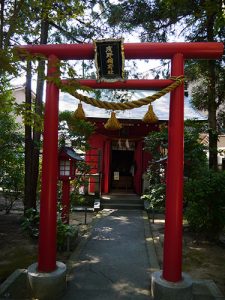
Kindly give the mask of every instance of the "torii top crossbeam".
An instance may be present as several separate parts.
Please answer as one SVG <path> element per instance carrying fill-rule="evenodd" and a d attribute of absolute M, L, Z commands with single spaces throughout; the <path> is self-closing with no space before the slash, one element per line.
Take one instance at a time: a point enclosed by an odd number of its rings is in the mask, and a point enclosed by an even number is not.
<path fill-rule="evenodd" d="M 223 43 L 209 42 L 201 42 L 189 43 L 180 42 L 176 43 L 124 43 L 124 51 L 126 59 L 171 59 L 175 53 L 179 53 L 183 54 L 184 59 L 218 59 L 222 57 L 223 51 Z M 28 52 L 31 54 L 41 54 L 47 57 L 51 55 L 55 55 L 58 59 L 67 60 L 73 60 L 94 59 L 94 44 L 52 44 L 50 45 L 25 45 L 18 48 L 20 52 L 23 51 Z"/>

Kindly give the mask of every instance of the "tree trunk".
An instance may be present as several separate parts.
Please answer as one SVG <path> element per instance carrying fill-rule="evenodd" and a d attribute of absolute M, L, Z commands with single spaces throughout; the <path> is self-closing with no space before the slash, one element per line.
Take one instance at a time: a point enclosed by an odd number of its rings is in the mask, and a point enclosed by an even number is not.
<path fill-rule="evenodd" d="M 13 13 L 9 20 L 8 20 L 7 24 L 8 26 L 4 41 L 4 49 L 6 49 L 9 47 L 10 43 L 10 39 L 11 39 L 13 35 L 16 31 L 18 24 L 18 16 L 23 7 L 25 2 L 24 0 L 21 0 L 17 2 L 15 0 L 14 4 Z"/>
<path fill-rule="evenodd" d="M 3 49 L 3 44 L 4 34 L 3 29 L 4 31 L 4 11 L 5 1 L 3 0 L 1 0 L 1 6 L 0 19 L 0 23 L 1 21 L 0 26 L 0 49 Z"/>
<path fill-rule="evenodd" d="M 215 100 L 216 96 L 215 85 L 215 62 L 213 61 L 209 61 L 208 65 L 209 71 L 209 75 L 208 96 L 208 115 L 209 135 L 209 168 L 215 170 L 215 172 L 218 168 L 217 157 L 217 142 L 218 138 L 217 125 L 217 117 L 216 113 L 217 109 L 217 105 Z"/>
<path fill-rule="evenodd" d="M 215 68 L 216 66 L 215 61 L 209 59 L 208 64 L 208 114 L 209 136 L 209 168 L 215 170 L 215 172 L 218 168 L 217 157 L 217 142 L 218 138 L 217 125 L 217 114 L 216 91 L 216 79 Z M 214 31 L 215 19 L 216 13 L 211 11 L 210 7 L 209 5 L 209 9 L 206 11 L 207 17 L 207 38 L 208 42 L 213 42 L 214 40 Z M 211 4 L 213 4 L 213 1 L 211 1 Z"/>
<path fill-rule="evenodd" d="M 31 195 L 31 203 L 32 207 L 36 207 L 37 193 L 38 182 L 39 174 L 39 163 L 40 147 L 40 143 L 41 131 L 34 126 L 33 133 L 33 142 L 32 165 L 32 174 L 31 178 L 32 182 Z M 43 110 L 43 91 L 44 87 L 45 67 L 45 61 L 43 60 L 39 62 L 38 67 L 38 71 L 37 86 L 36 91 L 35 110 L 35 114 L 42 116 Z M 41 24 L 41 29 L 40 44 L 47 44 L 49 25 L 48 21 L 42 19 Z"/>
<path fill-rule="evenodd" d="M 32 175 L 33 171 L 32 166 L 33 166 L 32 161 L 33 147 L 32 132 L 31 125 L 25 122 L 25 174 L 24 201 L 24 213 L 26 213 L 26 210 L 30 208 L 36 208 L 36 203 L 33 202 L 32 193 L 31 194 L 32 186 Z M 32 68 L 31 61 L 28 60 L 27 63 L 26 85 L 25 91 L 25 95 L 26 109 L 25 114 L 28 115 L 32 108 L 32 92 L 31 88 L 32 74 Z"/>

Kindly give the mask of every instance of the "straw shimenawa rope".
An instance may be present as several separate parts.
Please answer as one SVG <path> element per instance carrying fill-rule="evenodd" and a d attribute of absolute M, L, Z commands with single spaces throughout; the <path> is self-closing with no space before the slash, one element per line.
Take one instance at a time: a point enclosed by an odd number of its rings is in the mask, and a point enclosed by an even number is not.
<path fill-rule="evenodd" d="M 174 80 L 174 82 L 162 90 L 157 92 L 153 95 L 133 101 L 123 103 L 109 102 L 95 99 L 81 94 L 75 91 L 72 91 L 71 88 L 67 89 L 67 84 L 60 87 L 64 89 L 66 88 L 68 93 L 80 100 L 80 102 L 77 109 L 74 113 L 74 117 L 77 119 L 85 119 L 85 114 L 81 102 L 84 102 L 93 106 L 104 109 L 112 110 L 111 115 L 104 127 L 109 130 L 118 130 L 122 128 L 122 126 L 116 118 L 116 114 L 115 114 L 114 110 L 126 110 L 136 108 L 149 104 L 148 110 L 143 119 L 143 122 L 148 123 L 153 123 L 151 124 L 157 123 L 158 119 L 153 110 L 151 103 L 153 102 L 182 84 L 183 84 L 184 80 L 184 76 L 180 76 L 176 77 L 170 77 L 171 80 Z"/>
<path fill-rule="evenodd" d="M 184 77 L 183 76 L 179 76 L 177 77 L 172 77 L 168 78 L 175 81 L 174 82 L 162 90 L 157 92 L 154 94 L 145 98 L 141 98 L 141 99 L 128 102 L 121 103 L 119 102 L 109 102 L 95 99 L 81 94 L 75 91 L 71 91 L 71 89 L 70 88 L 67 92 L 81 101 L 96 107 L 111 110 L 124 110 L 136 108 L 140 107 L 144 105 L 150 104 L 161 97 L 175 89 L 177 87 L 181 85 L 184 81 Z"/>
<path fill-rule="evenodd" d="M 85 115 L 82 105 L 82 103 L 80 103 L 79 102 L 78 107 L 74 113 L 73 116 L 75 119 L 85 119 Z"/>
<path fill-rule="evenodd" d="M 148 109 L 148 110 L 142 120 L 142 121 L 146 123 L 150 123 L 152 124 L 157 123 L 158 119 L 158 118 L 155 114 L 153 110 L 152 104 L 150 102 Z"/>
<path fill-rule="evenodd" d="M 118 120 L 117 121 L 116 115 L 114 111 L 111 112 L 111 116 L 108 120 L 104 126 L 106 129 L 111 130 L 118 130 L 122 128 L 122 126 Z"/>

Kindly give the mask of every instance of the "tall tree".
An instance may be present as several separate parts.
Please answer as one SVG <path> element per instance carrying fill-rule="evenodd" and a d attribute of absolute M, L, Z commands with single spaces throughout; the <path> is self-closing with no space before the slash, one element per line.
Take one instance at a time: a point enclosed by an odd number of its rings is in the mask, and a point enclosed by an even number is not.
<path fill-rule="evenodd" d="M 225 23 L 224 4 L 222 0 L 185 0 L 181 1 L 171 0 L 155 0 L 151 1 L 143 0 L 133 0 L 131 1 L 121 1 L 119 5 L 111 5 L 110 9 L 108 12 L 109 24 L 112 26 L 123 26 L 126 30 L 131 31 L 135 29 L 139 30 L 139 34 L 142 41 L 154 41 L 165 42 L 172 38 L 175 40 L 179 37 L 179 33 L 187 41 L 199 41 L 203 42 L 224 41 L 225 31 Z M 224 90 L 221 85 L 222 72 L 224 74 L 224 65 L 222 62 L 208 61 L 205 63 L 199 62 L 192 62 L 192 75 L 189 80 L 197 80 L 200 78 L 199 84 L 201 87 L 203 79 L 207 87 L 206 92 L 202 100 L 207 108 L 208 112 L 209 142 L 209 166 L 213 169 L 217 169 L 217 139 L 218 135 L 217 126 L 217 109 L 221 103 L 225 101 Z M 195 92 L 193 95 L 194 103 L 197 95 Z"/>
<path fill-rule="evenodd" d="M 25 139 L 27 144 L 25 146 L 25 167 L 26 165 L 25 180 L 24 209 L 25 211 L 30 208 L 36 209 L 37 187 L 38 186 L 39 168 L 40 142 L 41 136 L 41 128 L 35 124 L 31 129 L 31 125 L 25 124 L 25 132 L 26 136 Z M 43 109 L 43 91 L 44 87 L 45 67 L 45 61 L 41 59 L 38 63 L 38 67 L 36 92 L 36 96 L 34 106 L 34 113 L 41 118 Z M 45 6 L 46 2 L 42 2 L 42 9 L 40 25 L 40 44 L 47 44 L 49 30 L 48 13 Z M 28 61 L 27 75 L 26 86 L 26 103 L 29 105 L 25 108 L 32 109 L 31 102 L 31 62 Z"/>
<path fill-rule="evenodd" d="M 12 69 L 13 61 L 12 48 L 16 45 L 21 43 L 34 44 L 40 44 L 70 42 L 81 43 L 110 32 L 111 28 L 107 26 L 106 19 L 102 20 L 100 25 L 100 16 L 105 8 L 98 6 L 98 1 L 93 1 L 63 0 L 59 1 L 47 0 L 48 1 L 29 0 L 7 1 L 1 0 L 1 11 L 0 18 L 1 22 L 0 31 L 0 37 L 1 55 L 6 65 L 1 70 L 1 78 L 9 79 L 14 69 Z M 35 100 L 31 100 L 31 79 L 32 75 L 31 62 L 29 61 L 27 65 L 26 104 L 20 107 L 19 111 L 24 114 L 25 126 L 25 167 L 26 171 L 25 180 L 25 210 L 31 207 L 36 208 L 36 194 L 39 171 L 39 162 L 41 130 L 39 124 L 43 109 L 43 91 L 45 75 L 45 61 L 39 58 L 37 69 L 37 81 L 36 96 Z M 74 74 L 77 72 L 69 72 Z M 22 65 L 24 70 L 24 63 Z"/>
<path fill-rule="evenodd" d="M 50 0 L 46 1 L 42 1 L 36 9 L 37 15 L 39 16 L 36 21 L 40 34 L 38 41 L 41 44 L 46 44 L 49 42 L 61 42 L 70 41 L 81 42 L 86 39 L 92 37 L 86 33 L 88 33 L 88 28 L 90 29 L 91 24 L 85 21 L 81 21 L 81 15 L 84 14 L 85 10 L 90 9 L 92 6 L 91 2 L 86 1 L 55 1 Z M 25 200 L 25 210 L 31 207 L 36 208 L 36 200 L 39 171 L 39 161 L 40 149 L 41 131 L 40 127 L 34 124 L 33 131 L 28 127 L 31 125 L 26 125 L 27 131 L 27 143 L 25 159 L 27 162 L 26 174 Z M 36 97 L 34 105 L 34 112 L 36 116 L 42 116 L 43 110 L 43 93 L 45 74 L 45 60 L 39 60 L 37 71 L 37 80 Z M 30 93 L 26 96 L 27 103 L 31 103 Z M 80 25 L 75 29 L 73 24 L 71 24 L 75 22 Z M 94 29 L 95 27 L 91 27 L 92 34 Z M 80 27 L 84 27 L 83 32 Z M 76 32 L 79 27 L 80 31 Z M 29 105 L 25 107 L 29 109 Z M 29 83 L 29 75 L 28 78 L 28 85 Z"/>

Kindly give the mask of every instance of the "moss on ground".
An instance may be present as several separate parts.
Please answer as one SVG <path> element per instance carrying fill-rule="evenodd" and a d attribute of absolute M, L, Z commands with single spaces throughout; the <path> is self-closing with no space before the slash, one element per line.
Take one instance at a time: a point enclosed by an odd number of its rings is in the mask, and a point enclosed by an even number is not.
<path fill-rule="evenodd" d="M 37 260 L 37 255 L 35 250 L 32 255 L 31 252 L 30 247 L 26 247 L 22 246 L 21 247 L 11 248 L 8 252 L 3 255 L 1 255 L 0 272 L 0 282 L 2 282 L 12 273 L 17 269 L 24 268 L 26 268 Z"/>

